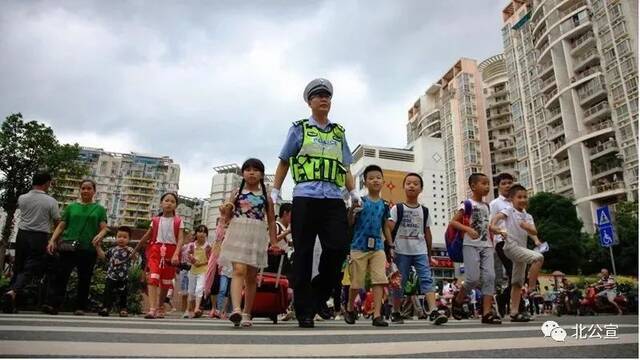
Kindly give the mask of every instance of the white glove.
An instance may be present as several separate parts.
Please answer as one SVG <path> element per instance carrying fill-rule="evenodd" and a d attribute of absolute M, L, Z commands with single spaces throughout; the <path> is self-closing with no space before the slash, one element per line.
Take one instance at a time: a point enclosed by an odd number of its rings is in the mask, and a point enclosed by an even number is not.
<path fill-rule="evenodd" d="M 355 190 L 350 191 L 350 195 L 351 199 L 353 205 L 362 203 L 361 202 L 361 198 L 357 190 L 353 189 Z"/>
<path fill-rule="evenodd" d="M 281 198 L 280 196 L 281 192 L 280 189 L 273 188 L 271 192 L 271 198 L 273 202 L 274 205 L 278 203 L 278 202 Z"/>

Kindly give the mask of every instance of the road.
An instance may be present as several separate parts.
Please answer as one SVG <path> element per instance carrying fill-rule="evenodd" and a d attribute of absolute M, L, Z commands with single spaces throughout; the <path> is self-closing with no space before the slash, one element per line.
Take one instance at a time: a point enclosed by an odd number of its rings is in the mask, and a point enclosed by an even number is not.
<path fill-rule="evenodd" d="M 530 323 L 514 324 L 507 321 L 501 326 L 481 325 L 478 320 L 451 321 L 443 326 L 437 327 L 425 321 L 412 321 L 387 328 L 373 328 L 368 321 L 362 320 L 351 326 L 341 321 L 316 322 L 316 329 L 300 329 L 294 321 L 275 325 L 257 318 L 252 329 L 233 328 L 228 321 L 205 319 L 180 319 L 174 316 L 164 319 L 148 320 L 138 317 L 129 318 L 61 315 L 51 316 L 33 313 L 0 315 L 0 356 L 9 357 L 276 357 L 500 357 L 578 357 L 591 358 L 614 357 L 638 357 L 638 316 L 554 317 L 542 317 Z M 575 324 L 590 325 L 616 324 L 615 339 L 594 338 L 578 339 L 573 337 Z M 563 343 L 542 335 L 541 326 L 545 320 L 556 320 L 568 335 Z M 604 331 L 599 334 L 605 338 Z"/>

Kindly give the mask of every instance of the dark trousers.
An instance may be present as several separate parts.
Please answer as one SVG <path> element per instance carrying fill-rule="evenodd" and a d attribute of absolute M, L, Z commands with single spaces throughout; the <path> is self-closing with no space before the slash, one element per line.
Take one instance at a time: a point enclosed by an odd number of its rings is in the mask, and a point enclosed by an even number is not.
<path fill-rule="evenodd" d="M 57 264 L 52 286 L 49 286 L 49 294 L 47 304 L 55 308 L 59 308 L 64 300 L 66 290 L 70 275 L 74 268 L 77 269 L 78 278 L 75 310 L 81 310 L 85 312 L 88 299 L 90 284 L 96 260 L 96 254 L 94 250 L 77 249 L 79 250 L 68 252 L 59 252 L 59 257 Z"/>
<path fill-rule="evenodd" d="M 510 299 L 511 285 L 513 265 L 512 261 L 505 255 L 504 251 L 505 241 L 500 241 L 495 247 L 496 252 L 506 271 L 508 279 L 508 285 L 497 298 L 497 303 L 500 314 L 502 317 L 506 314 L 509 307 Z"/>
<path fill-rule="evenodd" d="M 119 280 L 114 280 L 106 277 L 105 282 L 104 296 L 103 307 L 107 309 L 107 310 L 111 310 L 113 303 L 114 297 L 117 297 L 119 301 L 118 304 L 120 310 L 126 310 L 127 306 L 128 288 L 127 279 Z"/>
<path fill-rule="evenodd" d="M 47 262 L 47 258 L 46 247 L 48 242 L 49 234 L 44 232 L 19 230 L 16 237 L 14 271 L 11 281 L 11 288 L 19 293 L 35 277 L 40 278 L 43 276 Z"/>
<path fill-rule="evenodd" d="M 342 266 L 349 249 L 349 245 L 346 207 L 342 199 L 318 199 L 302 197 L 294 197 L 292 207 L 292 234 L 295 252 L 293 267 L 295 275 L 293 284 L 295 299 L 294 306 L 298 319 L 305 317 L 313 317 L 319 305 L 330 297 L 338 281 Z M 319 262 L 319 274 L 311 281 L 314 247 L 317 235 L 323 250 Z"/>

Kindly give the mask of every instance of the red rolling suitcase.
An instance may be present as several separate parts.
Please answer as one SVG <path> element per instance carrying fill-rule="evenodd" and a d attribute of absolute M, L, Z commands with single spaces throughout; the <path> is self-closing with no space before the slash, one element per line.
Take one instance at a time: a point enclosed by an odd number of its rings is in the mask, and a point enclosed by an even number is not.
<path fill-rule="evenodd" d="M 265 317 L 271 319 L 275 325 L 278 320 L 278 315 L 285 313 L 289 307 L 290 299 L 288 291 L 289 287 L 288 279 L 282 275 L 282 270 L 285 252 L 272 253 L 270 249 L 270 254 L 281 254 L 277 273 L 272 273 L 260 271 L 258 275 L 258 279 L 256 295 L 252 311 L 252 317 Z"/>

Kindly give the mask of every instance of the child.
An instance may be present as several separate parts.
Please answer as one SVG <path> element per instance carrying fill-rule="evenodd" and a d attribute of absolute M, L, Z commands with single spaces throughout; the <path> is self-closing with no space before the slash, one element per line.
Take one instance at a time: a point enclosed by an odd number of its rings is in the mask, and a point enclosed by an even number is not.
<path fill-rule="evenodd" d="M 188 255 L 188 259 L 191 266 L 189 273 L 188 287 L 189 291 L 189 318 L 200 317 L 202 314 L 200 307 L 205 285 L 205 279 L 207 268 L 209 258 L 211 254 L 211 248 L 206 241 L 208 234 L 208 228 L 204 225 L 199 225 L 195 231 L 195 241 L 189 244 Z M 212 302 L 212 305 L 215 309 L 215 305 Z"/>
<path fill-rule="evenodd" d="M 131 235 L 131 229 L 125 226 L 121 226 L 117 229 L 116 238 L 116 246 L 112 247 L 105 253 L 99 243 L 95 244 L 97 255 L 99 259 L 108 261 L 107 273 L 105 283 L 103 308 L 99 312 L 99 316 L 108 316 L 112 306 L 113 298 L 117 295 L 119 299 L 120 317 L 128 317 L 127 306 L 127 294 L 128 272 L 135 254 L 133 248 L 127 246 Z"/>
<path fill-rule="evenodd" d="M 209 259 L 205 276 L 204 291 L 204 296 L 210 296 L 212 304 L 212 308 L 209 315 L 210 318 L 219 318 L 221 317 L 216 308 L 217 300 L 217 296 L 219 295 L 221 283 L 221 277 L 220 275 L 222 267 L 218 262 L 218 260 L 222 245 L 228 225 L 228 220 L 224 218 L 218 218 L 216 225 L 214 242 Z"/>
<path fill-rule="evenodd" d="M 365 168 L 363 176 L 368 190 L 368 196 L 362 198 L 361 202 L 349 210 L 349 222 L 354 225 L 354 232 L 351 247 L 349 270 L 351 279 L 351 285 L 344 319 L 347 324 L 356 324 L 356 315 L 353 305 L 354 300 L 360 289 L 364 288 L 365 278 L 367 271 L 370 275 L 373 297 L 373 316 L 372 325 L 383 327 L 389 326 L 381 314 L 382 301 L 384 289 L 388 282 L 385 266 L 386 258 L 381 235 L 383 231 L 387 243 L 391 243 L 391 235 L 389 230 L 386 226 L 386 221 L 389 217 L 389 205 L 379 196 L 383 183 L 383 173 L 381 167 L 374 165 L 370 165 Z"/>
<path fill-rule="evenodd" d="M 528 194 L 526 188 L 517 184 L 511 187 L 509 194 L 512 206 L 502 210 L 492 220 L 490 228 L 492 232 L 502 235 L 505 240 L 504 253 L 513 263 L 511 286 L 511 296 L 510 317 L 512 322 L 527 322 L 532 319 L 524 312 L 519 312 L 519 306 L 521 295 L 521 290 L 525 281 L 527 265 L 531 265 L 528 280 L 529 289 L 535 290 L 539 272 L 543 263 L 544 257 L 541 253 L 526 248 L 528 235 L 532 237 L 536 246 L 540 245 L 533 219 L 525 210 L 528 203 Z M 496 225 L 503 220 L 505 228 L 501 228 Z"/>
<path fill-rule="evenodd" d="M 482 200 L 490 192 L 489 178 L 485 175 L 480 173 L 474 173 L 469 176 L 468 182 L 472 192 L 472 197 L 468 200 L 472 206 L 469 225 L 463 224 L 465 204 L 460 205 L 459 210 L 451 221 L 451 225 L 459 231 L 464 232 L 463 251 L 465 274 L 465 281 L 460 290 L 452 302 L 452 316 L 459 321 L 464 314 L 462 306 L 465 296 L 470 296 L 472 289 L 480 287 L 483 295 L 482 304 L 482 323 L 491 324 L 501 324 L 502 322 L 499 316 L 492 311 L 493 296 L 495 292 L 495 274 L 493 258 L 493 245 L 489 235 L 489 218 L 490 212 L 489 205 Z"/>
<path fill-rule="evenodd" d="M 241 169 L 243 178 L 238 191 L 231 199 L 220 207 L 221 216 L 230 221 L 221 250 L 219 262 L 224 266 L 233 266 L 233 272 L 231 287 L 231 296 L 233 307 L 233 311 L 229 318 L 235 326 L 252 327 L 251 313 L 256 292 L 257 278 L 257 270 L 267 266 L 267 248 L 270 243 L 273 248 L 277 249 L 274 207 L 271 199 L 267 195 L 264 179 L 264 165 L 259 159 L 249 159 L 243 163 Z M 240 309 L 243 296 L 243 284 L 244 286 L 244 309 Z"/>
<path fill-rule="evenodd" d="M 430 229 L 431 223 L 427 208 L 418 203 L 418 196 L 422 192 L 424 183 L 422 177 L 415 173 L 410 173 L 405 176 L 403 184 L 406 199 L 406 203 L 400 203 L 393 207 L 390 212 L 389 226 L 393 229 L 394 237 L 390 252 L 401 274 L 401 280 L 404 285 L 408 281 L 411 267 L 415 267 L 420 283 L 420 293 L 425 295 L 430 312 L 430 319 L 436 326 L 447 322 L 448 318 L 440 313 L 437 309 L 433 287 L 433 281 L 430 266 L 430 254 L 432 246 L 432 237 Z M 400 313 L 401 307 L 403 286 L 393 292 L 393 304 L 392 323 L 403 323 L 402 317 Z"/>
<path fill-rule="evenodd" d="M 189 318 L 188 305 L 189 271 L 191 268 L 191 264 L 189 263 L 188 252 L 190 244 L 196 239 L 191 233 L 188 238 L 188 243 L 182 246 L 180 253 L 180 261 L 177 282 L 180 286 L 179 294 L 181 299 L 181 310 L 184 314 L 183 313 L 183 318 Z"/>
<path fill-rule="evenodd" d="M 499 197 L 491 201 L 490 206 L 490 218 L 491 220 L 502 210 L 512 206 L 509 197 L 509 192 L 514 180 L 513 176 L 507 173 L 500 173 L 496 178 L 498 185 Z M 497 234 L 494 236 L 495 252 L 499 259 L 494 259 L 496 270 L 495 270 L 498 281 L 502 285 L 503 273 L 502 268 L 504 267 L 508 280 L 508 284 L 511 283 L 512 267 L 512 262 L 504 253 L 504 240 L 501 235 Z M 508 285 L 496 298 L 498 308 L 501 316 L 504 316 L 507 310 L 510 297 L 510 285 Z M 502 226 L 502 221 L 496 225 Z"/>
<path fill-rule="evenodd" d="M 150 238 L 150 243 L 146 253 L 149 272 L 148 281 L 149 310 L 145 317 L 147 319 L 164 318 L 164 301 L 175 277 L 176 267 L 179 263 L 179 252 L 175 249 L 180 249 L 184 241 L 184 225 L 182 220 L 175 212 L 178 202 L 177 195 L 173 193 L 164 193 L 161 198 L 162 214 L 152 218 L 150 229 L 145 233 L 137 246 L 136 251 L 145 246 Z"/>

